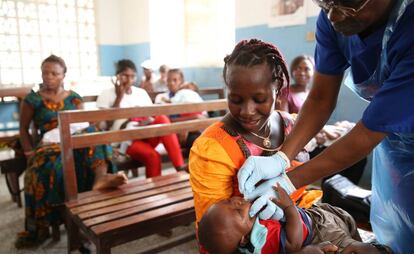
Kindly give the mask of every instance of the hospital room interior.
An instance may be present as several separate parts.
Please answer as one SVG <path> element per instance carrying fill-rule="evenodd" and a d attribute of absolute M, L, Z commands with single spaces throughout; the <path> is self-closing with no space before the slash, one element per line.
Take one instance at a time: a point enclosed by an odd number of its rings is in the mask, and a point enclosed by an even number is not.
<path fill-rule="evenodd" d="M 414 209 L 411 200 L 413 177 L 414 126 L 412 98 L 414 91 L 409 85 L 413 81 L 414 37 L 406 28 L 414 24 L 414 5 L 412 0 L 136 0 L 0 0 L 0 215 L 0 253 L 297 253 L 409 253 L 409 241 L 414 239 Z"/>

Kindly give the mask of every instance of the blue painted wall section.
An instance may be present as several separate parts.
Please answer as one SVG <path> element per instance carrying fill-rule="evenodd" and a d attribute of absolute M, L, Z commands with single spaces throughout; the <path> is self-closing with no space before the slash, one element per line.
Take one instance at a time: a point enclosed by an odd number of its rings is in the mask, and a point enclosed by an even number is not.
<path fill-rule="evenodd" d="M 124 58 L 132 60 L 137 65 L 139 80 L 140 80 L 143 74 L 142 68 L 139 66 L 143 61 L 150 58 L 150 43 L 139 43 L 141 44 L 119 45 L 99 45 L 100 59 L 100 65 L 101 75 L 108 76 L 114 75 L 115 71 L 115 63 L 119 60 Z M 224 83 L 222 79 L 222 68 L 208 67 L 209 68 L 191 67 L 183 68 L 186 81 L 195 81 L 201 87 L 216 87 L 223 86 Z"/>
<path fill-rule="evenodd" d="M 124 53 L 123 57 L 131 60 L 136 64 L 138 71 L 138 76 L 142 78 L 143 72 L 143 71 L 140 65 L 143 61 L 150 58 L 150 43 L 141 43 L 137 44 L 133 44 L 125 45 L 123 46 L 124 52 Z"/>
<path fill-rule="evenodd" d="M 115 74 L 115 64 L 118 60 L 123 59 L 129 59 L 133 61 L 137 65 L 138 71 L 138 75 L 141 77 L 143 73 L 139 65 L 146 59 L 150 58 L 150 43 L 137 43 L 139 44 L 119 45 L 99 45 L 100 74 L 104 76 L 110 76 Z"/>
<path fill-rule="evenodd" d="M 110 76 L 114 74 L 115 70 L 114 66 L 116 62 L 124 57 L 124 51 L 123 46 L 117 45 L 99 45 L 99 53 L 100 71 L 100 75 L 106 76 Z"/>
<path fill-rule="evenodd" d="M 191 81 L 196 82 L 199 86 L 203 88 L 210 87 L 222 87 L 224 86 L 224 82 L 222 76 L 222 68 L 216 68 L 212 67 L 208 68 L 185 67 L 187 68 L 183 68 L 184 75 L 186 81 Z"/>
<path fill-rule="evenodd" d="M 315 41 L 306 41 L 306 36 L 307 32 L 311 32 L 315 31 L 316 17 L 311 17 L 307 19 L 306 24 L 302 25 L 283 27 L 279 27 L 269 28 L 266 24 L 262 25 L 247 27 L 240 28 L 236 29 L 236 42 L 244 39 L 257 38 L 266 41 L 271 42 L 279 47 L 285 58 L 288 63 L 296 56 L 300 54 L 306 54 L 313 55 L 315 46 Z"/>

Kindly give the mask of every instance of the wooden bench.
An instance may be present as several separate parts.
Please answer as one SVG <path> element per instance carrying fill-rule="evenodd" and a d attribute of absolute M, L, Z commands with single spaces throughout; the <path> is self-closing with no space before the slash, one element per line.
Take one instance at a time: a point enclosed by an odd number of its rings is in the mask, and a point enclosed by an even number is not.
<path fill-rule="evenodd" d="M 5 174 L 7 185 L 13 201 L 17 203 L 18 207 L 22 207 L 21 197 L 20 193 L 22 190 L 19 183 L 19 176 L 23 173 L 26 168 L 26 157 L 20 152 L 15 157 L 6 160 L 0 161 L 0 165 L 1 173 Z M 16 97 L 21 101 L 31 90 L 33 86 L 25 85 L 17 87 L 9 86 L 0 89 L 0 97 L 11 96 Z M 142 164 L 136 161 L 131 160 L 126 157 L 119 157 L 115 162 L 118 169 L 122 170 L 131 169 L 133 176 L 138 176 L 137 168 L 142 166 Z M 19 141 L 19 131 L 8 131 L 6 132 L 0 132 L 0 143 L 11 143 Z M 224 88 L 214 87 L 216 88 L 204 88 L 199 90 L 200 95 L 212 95 L 217 96 L 219 100 L 224 98 Z M 82 97 L 84 103 L 96 102 L 98 95 L 88 95 Z M 169 158 L 166 153 L 161 155 L 162 162 L 168 162 Z M 149 95 L 153 100 L 158 93 L 153 93 Z M 220 115 L 224 115 L 224 111 L 220 111 Z"/>
<path fill-rule="evenodd" d="M 119 170 L 130 170 L 135 178 L 138 176 L 138 168 L 144 166 L 140 162 L 132 160 L 128 157 L 122 156 L 118 156 L 120 157 L 115 158 L 114 162 Z M 202 96 L 213 96 L 218 98 L 216 99 L 224 99 L 225 93 L 224 88 L 220 87 L 212 87 L 206 88 L 199 89 L 198 93 Z M 83 102 L 86 103 L 92 102 L 96 102 L 98 97 L 97 95 L 90 95 L 86 96 L 83 96 Z M 218 116 L 222 116 L 225 114 L 225 110 L 222 110 L 218 112 L 209 112 L 209 115 Z M 165 92 L 150 92 L 149 95 L 153 102 L 157 95 Z M 161 158 L 162 162 L 169 162 L 169 158 L 167 153 L 162 153 Z M 188 151 L 183 151 L 182 153 L 184 157 L 188 156 Z"/>
<path fill-rule="evenodd" d="M 223 87 L 211 87 L 209 88 L 200 88 L 198 91 L 198 92 L 202 97 L 205 96 L 211 96 L 213 95 L 218 97 L 213 99 L 224 99 L 225 97 L 225 92 Z M 163 93 L 165 92 L 150 92 L 149 95 L 153 102 L 155 101 L 155 97 L 159 94 Z"/>
<path fill-rule="evenodd" d="M 96 245 L 97 253 L 110 253 L 111 247 L 152 234 L 170 229 L 179 225 L 188 224 L 194 221 L 194 207 L 187 173 L 179 173 L 142 180 L 134 180 L 130 183 L 117 189 L 101 191 L 89 191 L 78 195 L 76 177 L 74 168 L 73 149 L 134 139 L 141 139 L 165 135 L 182 131 L 193 131 L 203 129 L 220 119 L 220 117 L 214 118 L 192 120 L 167 124 L 152 125 L 134 129 L 91 133 L 71 136 L 68 124 L 87 121 L 96 122 L 141 116 L 166 115 L 203 111 L 224 110 L 228 107 L 226 100 L 213 100 L 200 103 L 165 105 L 155 105 L 146 107 L 102 110 L 96 111 L 63 111 L 59 113 L 59 121 L 64 174 L 65 192 L 67 202 L 65 203 L 68 235 L 68 251 L 75 250 L 79 245 L 79 230 Z M 153 249 L 140 250 L 145 253 L 154 253 L 194 238 L 196 234 L 192 233 L 169 241 Z"/>
<path fill-rule="evenodd" d="M 0 165 L 1 173 L 5 174 L 6 183 L 10 193 L 13 201 L 17 203 L 20 208 L 22 205 L 20 194 L 21 191 L 18 179 L 24 170 L 26 166 L 26 161 L 25 157 L 21 154 L 16 154 L 14 159 L 12 158 L 0 161 Z M 9 85 L 5 86 L 3 84 L 0 88 L 0 101 L 4 101 L 4 97 L 14 97 L 21 101 L 32 89 L 33 85 L 27 85 L 13 86 Z M 19 134 L 18 130 L 14 130 L 10 131 L 0 131 L 0 143 L 9 145 L 15 142 L 19 139 Z"/>
<path fill-rule="evenodd" d="M 225 93 L 224 88 L 220 87 L 213 87 L 209 88 L 203 88 L 199 89 L 198 93 L 202 96 L 215 96 L 218 97 L 213 99 L 224 99 L 225 97 Z M 98 97 L 97 95 L 86 95 L 88 96 L 83 96 L 83 102 L 96 102 L 96 101 Z M 154 102 L 155 98 L 158 94 L 165 93 L 163 92 L 150 92 L 149 95 L 152 101 Z"/>

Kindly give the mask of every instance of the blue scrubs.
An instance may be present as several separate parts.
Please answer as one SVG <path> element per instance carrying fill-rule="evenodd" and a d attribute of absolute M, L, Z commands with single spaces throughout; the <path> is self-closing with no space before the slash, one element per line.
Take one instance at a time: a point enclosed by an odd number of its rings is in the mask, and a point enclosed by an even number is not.
<path fill-rule="evenodd" d="M 317 41 L 315 56 L 316 68 L 321 74 L 336 75 L 341 74 L 350 67 L 349 77 L 344 82 L 361 97 L 371 102 L 363 114 L 362 121 L 367 128 L 374 131 L 387 132 L 388 136 L 375 148 L 374 153 L 372 184 L 371 222 L 377 238 L 380 242 L 391 247 L 395 253 L 411 253 L 414 239 L 414 29 L 414 5 L 412 0 L 396 0 L 394 9 L 387 24 L 378 29 L 366 38 L 361 38 L 357 35 L 347 37 L 335 32 L 324 12 L 320 13 L 317 23 L 316 37 Z"/>

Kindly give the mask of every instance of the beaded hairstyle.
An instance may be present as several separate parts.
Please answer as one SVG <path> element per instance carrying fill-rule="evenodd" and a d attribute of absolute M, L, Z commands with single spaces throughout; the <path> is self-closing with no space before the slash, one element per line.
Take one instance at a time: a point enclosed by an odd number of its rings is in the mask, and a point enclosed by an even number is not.
<path fill-rule="evenodd" d="M 285 61 L 282 55 L 277 47 L 272 44 L 264 42 L 260 40 L 256 39 L 251 39 L 249 40 L 243 40 L 238 43 L 235 47 L 232 53 L 224 58 L 225 66 L 224 64 L 223 75 L 225 81 L 226 79 L 226 73 L 228 66 L 234 64 L 234 65 L 245 66 L 247 67 L 261 64 L 266 62 L 272 70 L 272 82 L 279 81 L 279 85 L 277 89 L 277 93 L 284 85 L 288 88 L 290 81 L 288 69 Z"/>

